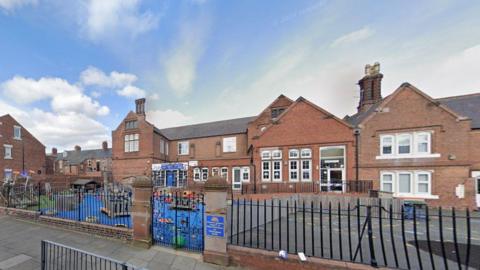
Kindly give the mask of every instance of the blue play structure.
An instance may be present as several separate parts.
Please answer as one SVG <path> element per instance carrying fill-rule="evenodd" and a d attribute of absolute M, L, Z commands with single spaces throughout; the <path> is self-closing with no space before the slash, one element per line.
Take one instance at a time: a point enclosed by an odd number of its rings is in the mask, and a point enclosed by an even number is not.
<path fill-rule="evenodd" d="M 196 251 L 203 251 L 204 244 L 203 233 L 203 223 L 204 207 L 203 198 L 196 196 L 190 196 L 154 194 L 153 199 L 153 236 L 155 244 Z"/>
<path fill-rule="evenodd" d="M 118 201 L 118 196 L 98 192 L 94 193 L 50 194 L 48 198 L 50 200 L 46 207 L 41 209 L 41 214 L 64 219 L 79 221 L 110 226 L 132 228 L 132 223 L 128 206 L 124 206 L 124 209 L 115 209 L 115 214 L 112 214 L 106 206 L 104 202 Z M 127 201 L 125 205 L 128 205 Z"/>

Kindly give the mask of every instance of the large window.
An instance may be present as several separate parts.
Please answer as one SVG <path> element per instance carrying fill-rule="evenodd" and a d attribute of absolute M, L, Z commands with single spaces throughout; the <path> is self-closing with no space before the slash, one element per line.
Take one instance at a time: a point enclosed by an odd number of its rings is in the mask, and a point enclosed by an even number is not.
<path fill-rule="evenodd" d="M 262 180 L 265 181 L 270 181 L 270 180 L 278 182 L 282 181 L 282 150 L 277 149 L 275 150 L 267 150 L 261 151 L 262 165 Z"/>
<path fill-rule="evenodd" d="M 139 151 L 139 134 L 127 134 L 129 135 L 125 135 L 125 144 L 124 151 L 127 152 L 135 152 Z"/>
<path fill-rule="evenodd" d="M 290 160 L 289 163 L 289 180 L 293 182 L 299 181 L 298 180 L 298 172 L 299 170 L 298 165 L 299 161 L 297 160 Z"/>
<path fill-rule="evenodd" d="M 236 152 L 236 137 L 226 137 L 228 138 L 223 138 L 223 152 Z"/>
<path fill-rule="evenodd" d="M 303 181 L 312 181 L 312 160 L 311 162 L 312 154 L 312 150 L 309 148 L 304 148 L 302 149 L 290 149 L 289 152 L 289 181 L 296 182 L 300 179 Z"/>
<path fill-rule="evenodd" d="M 125 124 L 125 129 L 134 129 L 138 128 L 138 121 L 134 120 L 130 121 L 126 121 Z"/>
<path fill-rule="evenodd" d="M 311 165 L 311 160 L 303 160 L 301 161 L 302 165 L 302 172 L 301 170 L 302 177 L 302 181 L 310 181 L 312 180 L 311 173 L 312 170 Z"/>
<path fill-rule="evenodd" d="M 273 176 L 273 181 L 281 181 L 282 179 L 282 161 L 281 161 L 276 160 L 272 162 Z"/>
<path fill-rule="evenodd" d="M 189 153 L 189 143 L 188 141 L 184 141 L 182 142 L 178 142 L 178 155 L 188 155 Z"/>
<path fill-rule="evenodd" d="M 262 180 L 265 181 L 270 181 L 270 161 L 262 161 Z"/>
<path fill-rule="evenodd" d="M 12 145 L 4 145 L 4 159 L 12 159 Z"/>
<path fill-rule="evenodd" d="M 207 181 L 208 179 L 208 168 L 202 168 L 201 171 L 201 180 L 203 181 Z"/>
<path fill-rule="evenodd" d="M 392 171 L 388 172 L 382 172 L 380 176 L 381 182 L 381 190 L 387 192 L 393 192 L 396 196 L 415 197 L 436 197 L 431 194 L 431 184 L 432 172 L 428 171 Z"/>
<path fill-rule="evenodd" d="M 388 134 L 380 135 L 380 154 L 376 159 L 415 158 L 420 158 L 424 157 L 428 158 L 435 157 L 439 157 L 441 154 L 432 154 L 431 148 L 431 144 L 432 132 L 421 131 L 423 132 L 417 132 L 394 134 Z"/>
<path fill-rule="evenodd" d="M 21 127 L 19 126 L 14 126 L 14 139 L 20 140 L 21 138 Z"/>

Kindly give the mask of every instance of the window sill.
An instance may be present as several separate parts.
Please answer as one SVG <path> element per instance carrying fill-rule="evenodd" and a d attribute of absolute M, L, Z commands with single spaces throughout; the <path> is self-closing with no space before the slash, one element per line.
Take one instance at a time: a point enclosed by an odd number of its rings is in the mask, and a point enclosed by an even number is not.
<path fill-rule="evenodd" d="M 10 157 L 4 157 L 5 160 L 12 160 L 14 158 Z"/>
<path fill-rule="evenodd" d="M 408 198 L 417 199 L 439 199 L 439 197 L 438 195 L 422 194 L 394 194 L 394 197 L 408 199 Z"/>
<path fill-rule="evenodd" d="M 378 160 L 382 160 L 397 159 L 407 159 L 426 158 L 436 158 L 441 157 L 441 154 L 437 153 L 433 154 L 426 154 L 408 155 L 394 155 L 376 156 L 377 161 Z"/>

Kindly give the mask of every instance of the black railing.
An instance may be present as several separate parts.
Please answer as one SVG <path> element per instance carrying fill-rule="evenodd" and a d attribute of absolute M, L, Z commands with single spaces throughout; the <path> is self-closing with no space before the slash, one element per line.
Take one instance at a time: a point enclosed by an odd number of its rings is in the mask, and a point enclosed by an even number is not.
<path fill-rule="evenodd" d="M 111 269 L 120 270 L 135 270 L 136 268 L 127 264 L 127 263 L 116 260 L 91 253 L 57 243 L 45 240 L 41 240 L 41 270 L 66 269 L 80 269 L 103 270 Z"/>
<path fill-rule="evenodd" d="M 363 180 L 359 181 L 342 181 L 338 183 L 325 184 L 321 184 L 318 182 L 268 182 L 253 184 L 243 184 L 239 191 L 243 194 L 252 194 L 281 193 L 318 193 L 323 192 L 358 193 L 368 193 L 373 187 L 373 181 L 369 180 Z"/>
<path fill-rule="evenodd" d="M 403 269 L 459 269 L 471 267 L 479 269 L 480 265 L 480 257 L 471 255 L 480 253 L 480 232 L 471 228 L 480 222 L 480 214 L 466 210 L 459 211 L 453 208 L 446 211 L 441 209 L 430 209 L 426 206 L 412 205 L 400 206 L 400 212 L 395 212 L 393 205 L 379 199 L 377 205 L 361 205 L 357 199 L 357 204 L 326 203 L 321 201 L 301 201 L 289 199 L 263 200 L 236 200 L 232 198 L 228 211 L 230 244 L 273 251 L 284 250 L 291 254 L 302 252 L 309 256 L 351 262 L 367 264 L 374 266 Z"/>
<path fill-rule="evenodd" d="M 130 213 L 132 206 L 131 192 L 123 189 L 115 188 L 102 188 L 89 190 L 64 187 L 53 187 L 49 185 L 39 184 L 33 185 L 9 187 L 3 189 L 3 197 L 5 198 L 7 207 L 28 210 L 37 211 L 42 215 L 69 220 L 110 226 L 132 228 Z"/>

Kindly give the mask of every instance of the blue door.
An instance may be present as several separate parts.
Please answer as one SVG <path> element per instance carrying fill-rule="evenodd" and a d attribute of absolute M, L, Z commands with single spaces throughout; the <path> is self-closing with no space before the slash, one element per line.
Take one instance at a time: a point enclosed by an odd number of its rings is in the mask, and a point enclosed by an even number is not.
<path fill-rule="evenodd" d="M 173 187 L 177 185 L 175 185 L 174 172 L 172 171 L 166 171 L 166 186 L 169 187 Z"/>

